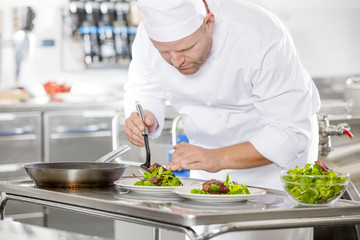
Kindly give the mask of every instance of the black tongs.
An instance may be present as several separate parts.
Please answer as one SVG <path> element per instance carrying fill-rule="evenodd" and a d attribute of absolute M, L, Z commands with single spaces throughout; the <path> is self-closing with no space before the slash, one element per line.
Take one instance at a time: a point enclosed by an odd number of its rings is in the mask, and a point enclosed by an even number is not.
<path fill-rule="evenodd" d="M 146 161 L 145 163 L 140 165 L 141 168 L 147 171 L 149 170 L 151 164 L 150 159 L 151 159 L 151 155 L 149 143 L 148 137 L 149 131 L 148 133 L 148 128 L 145 124 L 145 115 L 142 107 L 138 101 L 136 101 L 136 106 L 137 112 L 138 114 L 145 126 L 144 130 L 142 133 L 142 134 L 144 138 L 146 153 Z"/>

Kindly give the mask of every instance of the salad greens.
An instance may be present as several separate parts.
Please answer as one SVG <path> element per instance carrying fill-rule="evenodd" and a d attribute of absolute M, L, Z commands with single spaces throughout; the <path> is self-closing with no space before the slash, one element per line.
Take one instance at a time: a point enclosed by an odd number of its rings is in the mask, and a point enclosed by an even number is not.
<path fill-rule="evenodd" d="M 284 183 L 285 189 L 292 197 L 300 202 L 311 204 L 318 204 L 327 203 L 331 201 L 337 197 L 342 191 L 345 187 L 347 181 L 347 177 L 341 176 L 334 172 L 330 170 L 324 169 L 320 163 L 314 164 L 306 164 L 304 168 L 300 168 L 297 166 L 292 170 L 287 171 L 287 175 L 283 175 L 282 179 Z"/>
<path fill-rule="evenodd" d="M 181 184 L 179 178 L 175 177 L 171 172 L 171 170 L 167 170 L 162 167 L 157 167 L 152 173 L 148 172 L 144 172 L 143 178 L 138 181 L 134 183 L 134 185 L 143 186 L 178 186 Z"/>
<path fill-rule="evenodd" d="M 218 193 L 219 194 L 231 195 L 234 194 L 250 194 L 250 192 L 246 186 L 242 184 L 240 185 L 234 182 L 230 179 L 230 176 L 228 172 L 225 182 L 222 184 L 228 188 L 228 191 L 225 193 L 220 191 L 221 186 L 214 184 L 211 185 L 210 188 L 213 191 Z M 212 194 L 209 192 L 199 188 L 195 188 L 190 191 L 190 193 L 195 194 Z"/>

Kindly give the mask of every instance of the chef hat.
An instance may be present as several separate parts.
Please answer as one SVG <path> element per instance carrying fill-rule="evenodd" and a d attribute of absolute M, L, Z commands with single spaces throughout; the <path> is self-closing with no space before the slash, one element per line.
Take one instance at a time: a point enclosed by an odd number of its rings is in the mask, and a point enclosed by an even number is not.
<path fill-rule="evenodd" d="M 155 41 L 164 42 L 175 41 L 188 36 L 195 32 L 201 25 L 206 14 L 205 6 L 202 0 L 138 0 L 137 5 L 146 31 L 149 37 Z"/>

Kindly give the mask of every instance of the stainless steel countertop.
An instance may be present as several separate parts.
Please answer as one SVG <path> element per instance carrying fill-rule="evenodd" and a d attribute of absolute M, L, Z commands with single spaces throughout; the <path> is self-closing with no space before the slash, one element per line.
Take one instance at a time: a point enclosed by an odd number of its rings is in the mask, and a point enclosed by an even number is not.
<path fill-rule="evenodd" d="M 0 239 L 6 239 L 4 240 L 12 239 L 17 240 L 15 239 L 32 240 L 62 240 L 66 239 L 77 240 L 109 240 L 104 238 L 75 233 L 64 231 L 51 229 L 43 227 L 35 226 L 30 225 L 17 222 L 5 221 L 0 221 Z"/>
<path fill-rule="evenodd" d="M 255 198 L 246 202 L 223 204 L 214 204 L 202 203 L 186 200 L 174 194 L 158 195 L 158 196 L 128 192 L 116 186 L 98 189 L 92 188 L 75 189 L 55 188 L 37 188 L 32 181 L 10 181 L 8 182 L 0 182 L 0 190 L 3 194 L 3 198 L 25 201 L 111 218 L 179 231 L 183 231 L 189 235 L 191 239 L 209 239 L 203 236 L 199 238 L 193 231 L 192 226 L 200 225 L 221 224 L 216 234 L 232 231 L 281 228 L 356 224 L 360 223 L 360 203 L 342 199 L 333 205 L 320 207 L 302 207 L 296 205 L 281 191 L 266 189 L 267 194 Z M 205 233 L 207 237 L 213 236 L 214 232 L 210 233 Z"/>
<path fill-rule="evenodd" d="M 34 111 L 43 111 L 66 110 L 71 110 L 90 109 L 113 110 L 119 110 L 123 111 L 123 101 L 120 99 L 116 100 L 100 102 L 57 102 L 37 103 L 27 102 L 16 104 L 4 105 L 0 105 L 0 112 L 13 112 Z"/>

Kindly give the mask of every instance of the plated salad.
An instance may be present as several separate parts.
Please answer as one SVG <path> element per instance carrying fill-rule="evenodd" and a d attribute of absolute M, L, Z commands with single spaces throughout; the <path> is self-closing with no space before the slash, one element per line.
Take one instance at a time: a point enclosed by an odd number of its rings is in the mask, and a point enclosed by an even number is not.
<path fill-rule="evenodd" d="M 139 181 L 135 182 L 134 185 L 141 186 L 180 186 L 181 184 L 180 180 L 169 170 L 160 165 L 155 163 L 151 166 L 150 167 L 148 171 L 144 173 L 143 177 L 141 178 L 138 177 L 133 174 L 135 177 L 139 178 Z"/>
<path fill-rule="evenodd" d="M 250 194 L 250 192 L 246 186 L 242 184 L 239 184 L 234 181 L 231 180 L 228 172 L 225 182 L 219 181 L 221 180 L 212 179 L 207 181 L 202 185 L 202 189 L 198 188 L 193 189 L 189 192 L 192 194 L 221 194 L 225 195 L 240 194 Z"/>

